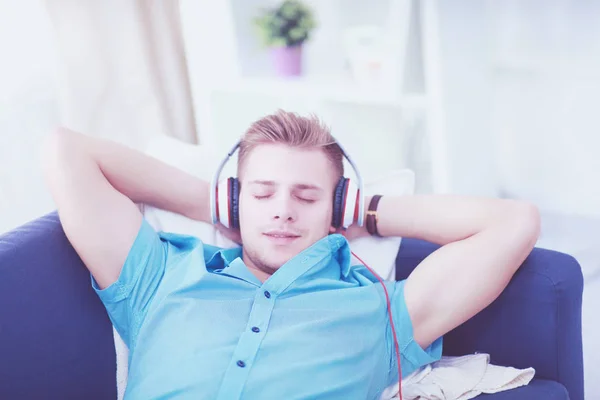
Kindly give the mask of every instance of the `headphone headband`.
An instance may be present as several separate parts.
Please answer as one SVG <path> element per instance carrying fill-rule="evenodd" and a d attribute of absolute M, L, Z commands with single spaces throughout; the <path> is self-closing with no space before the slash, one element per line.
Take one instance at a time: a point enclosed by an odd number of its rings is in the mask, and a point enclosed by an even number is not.
<path fill-rule="evenodd" d="M 218 222 L 217 213 L 217 202 L 216 198 L 220 175 L 226 164 L 239 147 L 241 143 L 241 138 L 235 144 L 220 163 L 212 179 L 210 190 L 211 201 L 210 202 L 210 208 L 213 225 Z M 353 170 L 357 178 L 359 194 L 358 199 L 358 219 L 357 224 L 362 227 L 364 223 L 364 187 L 362 178 L 356 165 L 339 142 L 336 139 L 335 142 L 340 148 L 344 157 L 346 158 Z"/>

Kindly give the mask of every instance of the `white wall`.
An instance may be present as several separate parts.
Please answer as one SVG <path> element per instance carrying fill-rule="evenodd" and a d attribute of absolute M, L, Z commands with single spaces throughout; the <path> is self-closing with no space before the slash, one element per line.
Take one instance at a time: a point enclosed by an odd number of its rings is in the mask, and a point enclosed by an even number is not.
<path fill-rule="evenodd" d="M 600 159 L 597 154 L 600 147 L 600 120 L 597 112 L 600 96 L 600 3 L 588 1 L 576 2 L 561 0 L 544 1 L 538 0 L 525 2 L 510 1 L 490 4 L 490 14 L 493 25 L 492 47 L 496 50 L 494 56 L 497 61 L 491 75 L 493 111 L 491 125 L 499 146 L 496 154 L 501 180 L 501 189 L 509 195 L 532 200 L 545 209 L 561 212 L 600 216 Z"/>
<path fill-rule="evenodd" d="M 439 1 L 444 91 L 452 191 L 460 193 L 507 196 L 528 199 L 546 210 L 600 216 L 600 182 L 597 178 L 600 164 L 597 152 L 600 147 L 600 121 L 597 110 L 600 97 L 600 3 L 588 1 L 549 0 L 466 2 L 458 0 Z"/>

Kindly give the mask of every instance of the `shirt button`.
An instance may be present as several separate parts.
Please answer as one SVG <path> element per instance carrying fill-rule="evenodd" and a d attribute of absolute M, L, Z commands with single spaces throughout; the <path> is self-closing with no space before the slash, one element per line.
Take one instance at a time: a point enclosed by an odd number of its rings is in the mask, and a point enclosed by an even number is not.
<path fill-rule="evenodd" d="M 252 331 L 256 333 L 260 332 L 260 329 L 259 328 L 255 326 L 256 327 L 252 327 Z"/>
<path fill-rule="evenodd" d="M 237 363 L 238 366 L 242 368 L 245 367 L 245 363 L 241 360 L 238 360 Z"/>
<path fill-rule="evenodd" d="M 264 295 L 266 298 L 270 298 L 271 296 L 271 295 L 269 291 L 264 291 Z"/>

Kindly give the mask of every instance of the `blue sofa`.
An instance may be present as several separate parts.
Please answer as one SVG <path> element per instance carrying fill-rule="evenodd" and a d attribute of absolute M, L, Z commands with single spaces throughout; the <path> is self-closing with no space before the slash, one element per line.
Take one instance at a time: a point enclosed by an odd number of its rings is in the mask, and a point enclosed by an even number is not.
<path fill-rule="evenodd" d="M 117 399 L 115 382 L 116 366 L 112 327 L 103 306 L 91 288 L 89 274 L 65 236 L 56 213 L 51 213 L 0 236 L 0 399 L 81 399 L 92 400 Z M 523 368 L 533 366 L 536 370 L 536 378 L 528 386 L 492 395 L 481 395 L 481 399 L 542 400 L 583 400 L 583 365 L 581 323 L 583 279 L 579 264 L 571 256 L 549 250 L 535 249 L 499 298 L 482 312 L 446 336 L 444 354 L 458 355 L 482 352 L 491 354 L 492 363 Z M 404 239 L 397 257 L 397 279 L 404 279 L 420 261 L 437 247 L 423 241 Z"/>

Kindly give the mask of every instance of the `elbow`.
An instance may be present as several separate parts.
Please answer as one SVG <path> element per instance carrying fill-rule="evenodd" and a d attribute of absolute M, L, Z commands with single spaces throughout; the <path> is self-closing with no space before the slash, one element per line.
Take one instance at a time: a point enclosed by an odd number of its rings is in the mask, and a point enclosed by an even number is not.
<path fill-rule="evenodd" d="M 504 200 L 504 212 L 498 212 L 494 230 L 497 234 L 493 236 L 494 246 L 502 248 L 501 253 L 506 262 L 502 263 L 504 282 L 507 284 L 511 277 L 516 272 L 533 250 L 539 238 L 541 229 L 541 222 L 540 213 L 538 207 L 531 203 L 515 200 Z"/>
<path fill-rule="evenodd" d="M 42 152 L 44 157 L 62 160 L 80 156 L 83 154 L 91 154 L 89 150 L 93 148 L 94 143 L 90 142 L 90 138 L 82 134 L 63 127 L 58 127 L 47 135 L 42 147 Z"/>
<path fill-rule="evenodd" d="M 541 231 L 541 219 L 539 210 L 537 206 L 531 203 L 522 201 L 516 201 L 512 203 L 509 221 L 511 221 L 512 229 L 514 236 L 521 244 L 526 251 L 530 252 L 538 241 Z"/>
<path fill-rule="evenodd" d="M 538 240 L 541 232 L 541 218 L 539 208 L 535 205 L 531 203 L 523 203 L 521 206 L 521 216 L 523 223 L 523 227 L 534 242 Z"/>
<path fill-rule="evenodd" d="M 62 127 L 58 127 L 49 133 L 45 139 L 43 146 L 43 153 L 46 157 L 59 155 L 63 156 L 68 153 L 70 147 L 72 147 L 74 140 L 74 132 Z"/>
<path fill-rule="evenodd" d="M 56 129 L 48 133 L 44 139 L 41 148 L 41 158 L 43 170 L 46 175 L 51 170 L 55 168 L 56 163 L 60 158 L 61 149 L 65 146 L 65 136 L 64 129 L 60 128 L 56 128 Z"/>
<path fill-rule="evenodd" d="M 60 127 L 48 133 L 41 147 L 41 165 L 43 174 L 47 183 L 51 183 L 63 170 L 70 168 L 70 160 L 81 155 L 82 150 L 78 144 L 77 135 L 76 133 L 65 128 Z"/>
<path fill-rule="evenodd" d="M 68 148 L 69 134 L 67 130 L 59 127 L 47 134 L 42 145 L 42 158 L 44 171 L 46 172 L 54 167 L 58 161 L 66 154 L 68 154 L 67 146 Z"/>

